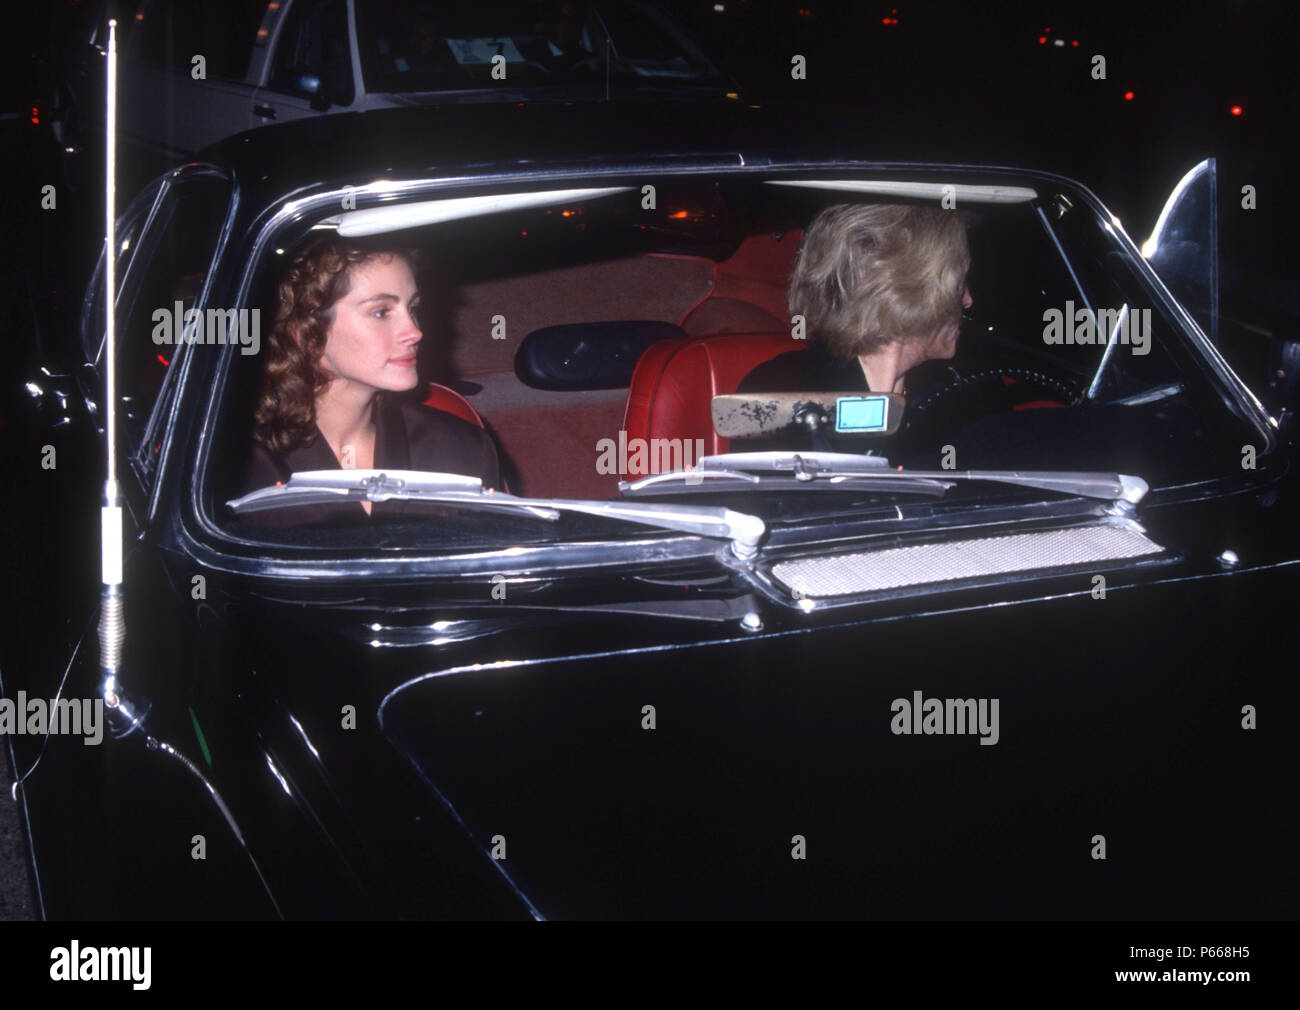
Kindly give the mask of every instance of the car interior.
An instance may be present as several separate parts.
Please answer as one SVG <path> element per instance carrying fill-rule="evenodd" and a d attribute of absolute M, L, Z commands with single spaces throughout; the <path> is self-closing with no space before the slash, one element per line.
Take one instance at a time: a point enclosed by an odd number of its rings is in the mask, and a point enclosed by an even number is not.
<path fill-rule="evenodd" d="M 722 438 L 712 428 L 711 398 L 733 392 L 753 367 L 808 343 L 793 337 L 785 293 L 806 224 L 822 206 L 845 200 L 845 194 L 765 190 L 759 185 L 668 181 L 659 186 L 656 210 L 642 212 L 637 193 L 475 216 L 430 226 L 393 230 L 394 244 L 421 246 L 431 265 L 422 281 L 421 399 L 489 430 L 498 445 L 508 491 L 531 497 L 610 499 L 620 497 L 618 483 L 658 470 L 654 462 L 613 474 L 597 471 L 597 444 L 602 438 L 702 440 L 705 455 L 745 450 L 744 440 Z M 964 316 L 956 359 L 924 365 L 907 409 L 936 428 L 935 456 L 907 459 L 908 466 L 939 467 L 938 448 L 967 431 L 961 468 L 1099 469 L 1138 473 L 1153 482 L 1198 475 L 1214 457 L 1206 446 L 1240 444 L 1241 423 L 1225 410 L 1202 409 L 1214 396 L 1170 333 L 1171 324 L 1156 307 L 1149 353 L 1086 344 L 1047 346 L 1043 340 L 1045 307 L 1063 306 L 1083 288 L 1092 305 L 1150 304 L 1101 241 L 1078 241 L 1070 264 L 1053 248 L 1076 222 L 1049 221 L 1042 201 L 975 207 L 969 285 L 975 303 Z M 260 358 L 237 358 L 235 409 L 250 410 Z M 256 296 L 268 320 L 274 285 L 292 247 L 264 270 Z M 1077 214 L 1078 229 L 1099 233 L 1096 222 Z M 890 452 L 880 441 L 864 440 L 861 451 Z"/>

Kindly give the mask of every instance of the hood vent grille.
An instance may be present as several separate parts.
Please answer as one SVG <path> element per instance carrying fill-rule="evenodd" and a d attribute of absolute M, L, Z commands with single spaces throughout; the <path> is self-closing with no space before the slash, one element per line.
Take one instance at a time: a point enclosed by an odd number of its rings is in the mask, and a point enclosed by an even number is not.
<path fill-rule="evenodd" d="M 1137 523 L 1124 522 L 974 539 L 939 542 L 836 555 L 809 557 L 780 562 L 771 567 L 771 576 L 798 597 L 815 600 L 1016 573 L 1113 562 L 1162 553 L 1164 549 L 1149 539 Z"/>

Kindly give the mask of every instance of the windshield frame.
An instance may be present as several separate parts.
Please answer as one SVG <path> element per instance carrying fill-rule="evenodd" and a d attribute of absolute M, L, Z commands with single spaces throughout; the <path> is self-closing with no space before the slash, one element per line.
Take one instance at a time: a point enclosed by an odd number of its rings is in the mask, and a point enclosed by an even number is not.
<path fill-rule="evenodd" d="M 1150 290 L 1183 325 L 1180 334 L 1217 382 L 1226 404 L 1256 428 L 1270 449 L 1277 443 L 1265 410 L 1234 374 L 1140 256 L 1139 251 L 1096 197 L 1077 183 L 1049 173 L 1002 167 L 803 158 L 759 159 L 740 155 L 704 154 L 601 164 L 535 166 L 526 171 L 509 170 L 363 183 L 324 182 L 310 191 L 298 190 L 247 215 L 244 246 L 250 251 L 234 264 L 229 242 L 219 271 L 234 294 L 230 305 L 247 305 L 256 280 L 280 249 L 300 239 L 316 222 L 335 213 L 346 195 L 361 209 L 391 202 L 464 195 L 466 191 L 488 192 L 610 184 L 612 180 L 642 180 L 649 176 L 701 176 L 747 179 L 791 179 L 835 175 L 1016 181 L 1056 188 L 1087 204 L 1124 252 L 1129 253 Z M 322 571 L 321 561 L 337 566 L 340 559 L 234 535 L 202 503 L 218 501 L 208 483 L 222 404 L 231 378 L 233 355 L 187 355 L 180 396 L 193 429 L 182 443 L 193 447 L 169 473 L 171 494 L 182 492 L 183 507 L 167 510 L 172 521 L 167 537 L 214 569 L 256 571 L 284 576 Z M 478 550 L 435 551 L 423 546 L 395 552 L 349 548 L 344 554 L 355 562 L 337 571 L 399 577 L 420 572 L 467 575 L 472 571 L 598 570 L 631 563 L 696 560 L 713 556 L 726 542 L 696 535 L 638 529 L 628 535 L 578 542 L 562 540 L 525 548 L 485 544 Z M 1178 492 L 1168 501 L 1202 497 L 1272 480 L 1266 463 L 1259 470 L 1167 489 Z M 1096 504 L 1026 490 L 1020 502 L 1007 506 L 1004 494 L 996 511 L 1040 515 L 1060 507 L 1077 515 L 1095 511 Z M 837 539 L 850 534 L 841 514 L 821 523 Z M 1147 504 L 1162 503 L 1161 489 L 1155 489 Z M 804 539 L 819 525 L 810 520 Z"/>

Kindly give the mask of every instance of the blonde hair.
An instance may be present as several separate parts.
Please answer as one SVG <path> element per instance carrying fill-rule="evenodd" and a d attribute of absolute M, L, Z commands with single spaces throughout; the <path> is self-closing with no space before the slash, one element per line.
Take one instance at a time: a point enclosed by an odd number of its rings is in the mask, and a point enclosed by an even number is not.
<path fill-rule="evenodd" d="M 903 338 L 926 338 L 961 318 L 965 274 L 970 262 L 965 213 L 922 206 L 890 204 L 840 204 L 822 210 L 808 228 L 790 280 L 789 306 L 792 313 L 804 315 L 810 336 L 823 342 L 834 356 L 848 360 Z"/>

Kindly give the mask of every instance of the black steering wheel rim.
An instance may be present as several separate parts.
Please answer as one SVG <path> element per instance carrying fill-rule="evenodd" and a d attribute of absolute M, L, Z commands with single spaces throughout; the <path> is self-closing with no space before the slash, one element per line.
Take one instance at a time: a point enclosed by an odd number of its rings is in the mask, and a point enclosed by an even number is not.
<path fill-rule="evenodd" d="M 1004 399 L 1026 401 L 1043 398 L 1040 394 L 1057 394 L 1067 406 L 1076 404 L 1082 399 L 1083 391 L 1080 386 L 1038 369 L 1024 366 L 994 366 L 965 372 L 949 367 L 949 380 L 926 391 L 907 404 L 907 413 L 912 416 L 924 416 L 940 404 L 961 393 L 969 395 L 972 390 L 979 390 L 996 383 L 1000 389 L 1010 390 L 1022 387 L 1019 391 L 1028 395 L 1009 394 Z"/>

